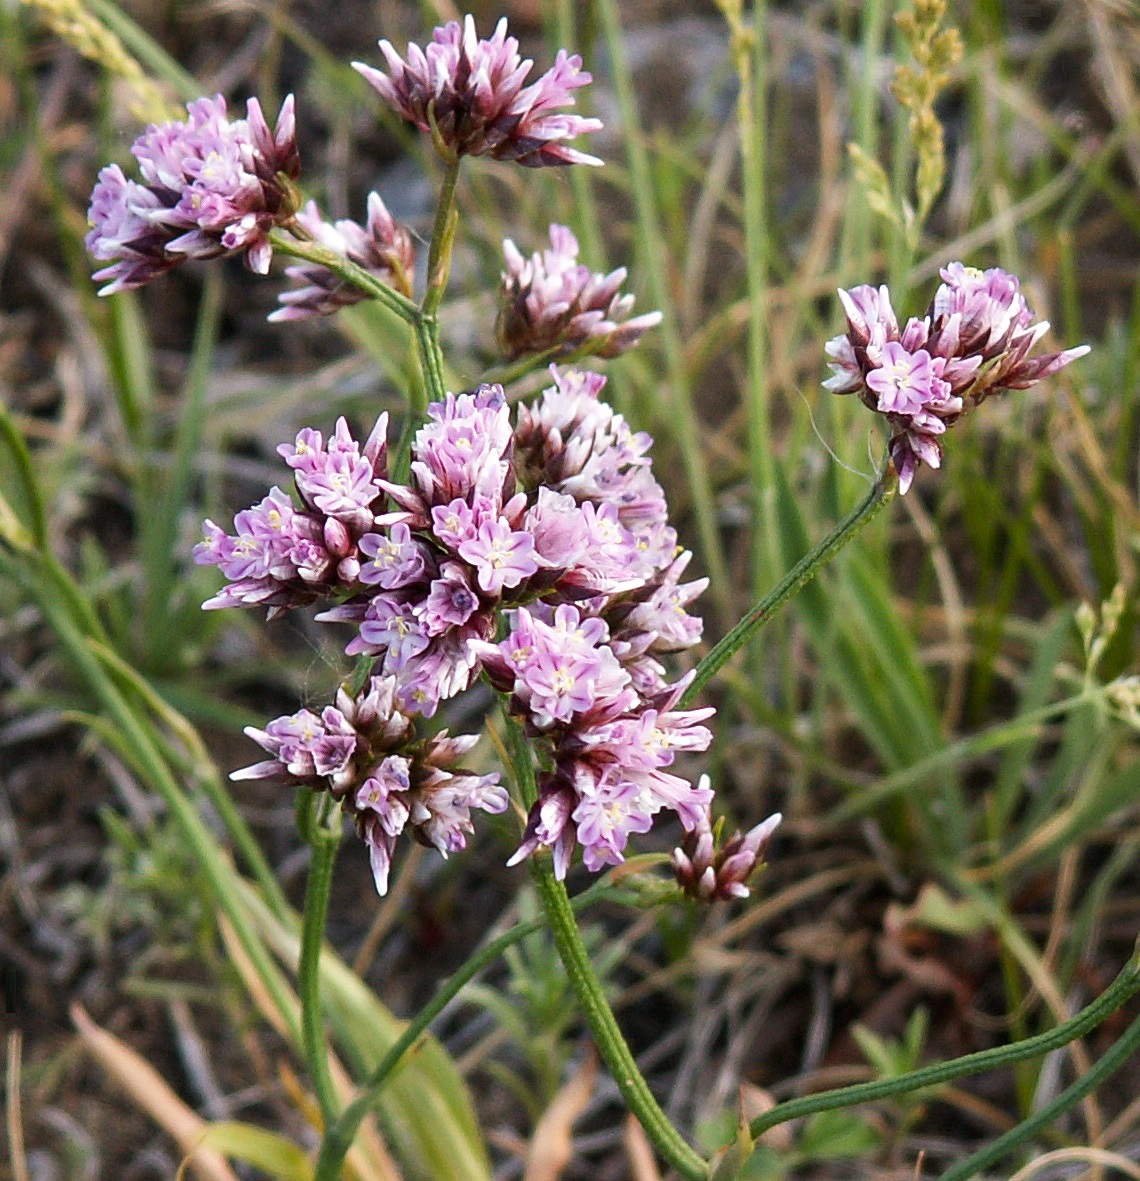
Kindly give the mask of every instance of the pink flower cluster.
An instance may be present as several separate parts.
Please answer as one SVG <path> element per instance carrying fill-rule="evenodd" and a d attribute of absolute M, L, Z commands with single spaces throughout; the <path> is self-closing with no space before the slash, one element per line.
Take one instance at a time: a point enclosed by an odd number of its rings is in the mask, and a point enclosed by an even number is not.
<path fill-rule="evenodd" d="M 907 491 L 921 462 L 937 469 L 943 457 L 939 437 L 960 418 L 993 394 L 1028 388 L 1089 351 L 1087 345 L 1030 359 L 1028 353 L 1049 328 L 1048 322 L 1034 323 L 1016 277 L 996 267 L 983 272 L 954 261 L 941 271 L 942 281 L 923 319 L 911 318 L 900 331 L 887 287 L 862 286 L 838 292 L 847 317 L 847 332 L 826 343 L 833 376 L 823 386 L 837 394 L 857 393 L 866 405 L 885 416 L 896 432 L 888 444 L 902 493 Z"/>
<path fill-rule="evenodd" d="M 143 181 L 129 180 L 117 164 L 102 169 L 90 203 L 87 248 L 96 259 L 112 264 L 95 273 L 96 280 L 108 280 L 100 295 L 138 287 L 187 260 L 242 252 L 251 270 L 267 273 L 272 254 L 268 230 L 290 219 L 296 208 L 291 184 L 300 174 L 292 96 L 284 101 L 274 131 L 270 130 L 256 98 L 248 101 L 246 119 L 228 120 L 224 98 L 201 98 L 188 105 L 188 120 L 149 126 L 132 147 Z"/>
<path fill-rule="evenodd" d="M 354 698 L 342 687 L 334 703 L 317 714 L 307 708 L 270 722 L 264 730 L 250 727 L 245 731 L 271 758 L 232 773 L 231 779 L 270 779 L 330 792 L 353 818 L 358 832 L 368 846 L 376 888 L 382 896 L 387 890 L 389 871 L 397 838 L 405 832 L 444 855 L 463 849 L 472 830 L 471 810 L 503 813 L 509 800 L 497 774 L 476 775 L 457 766 L 477 741 L 477 736 L 449 737 L 445 730 L 424 741 L 416 738 L 411 719 L 395 708 L 395 681 L 391 678 L 372 677 L 367 687 Z"/>
<path fill-rule="evenodd" d="M 271 617 L 359 582 L 363 547 L 385 498 L 381 482 L 387 471 L 387 414 L 380 417 L 362 450 L 342 417 L 326 443 L 319 431 L 304 429 L 293 442 L 277 449 L 293 470 L 298 503 L 276 486 L 262 502 L 236 514 L 232 536 L 208 519 L 204 524 L 205 539 L 193 549 L 196 564 L 219 566 L 229 583 L 203 605 L 207 609 L 241 606 L 266 606 Z"/>
<path fill-rule="evenodd" d="M 578 262 L 579 245 L 569 228 L 552 224 L 549 229 L 551 248 L 525 258 L 509 238 L 503 244 L 507 270 L 502 273 L 501 304 L 496 334 L 501 353 L 508 361 L 524 355 L 555 349 L 564 354 L 581 350 L 600 357 L 614 357 L 634 346 L 643 334 L 662 320 L 660 311 L 629 319 L 635 297 L 620 292 L 628 271 L 621 267 L 606 275 L 594 273 Z"/>
<path fill-rule="evenodd" d="M 591 82 L 591 76 L 581 69 L 581 58 L 560 49 L 554 66 L 529 86 L 524 85 L 534 63 L 520 58 L 517 39 L 508 35 L 506 18 L 501 19 L 491 39 L 479 40 L 470 14 L 461 25 L 454 21 L 434 30 L 431 42 L 424 49 L 409 43 L 405 61 L 385 39 L 378 44 L 388 63 L 388 74 L 360 62 L 353 66 L 403 118 L 430 134 L 439 154 L 451 163 L 464 155 L 486 155 L 532 167 L 602 163 L 596 158 L 569 147 L 565 141 L 602 127 L 598 119 L 563 113 L 562 109 L 575 103 L 571 92 Z"/>
<path fill-rule="evenodd" d="M 347 652 L 375 656 L 401 710 L 428 716 L 485 671 L 546 753 L 539 794 L 519 857 L 542 845 L 554 847 L 558 872 L 564 875 L 577 842 L 591 868 L 620 861 L 628 834 L 645 830 L 663 807 L 676 811 L 687 829 L 696 826 L 713 793 L 693 786 L 671 770 L 678 752 L 706 750 L 712 735 L 702 723 L 713 711 L 675 709 L 687 681 L 669 684 L 659 656 L 697 643 L 702 624 L 686 610 L 707 581 L 682 582 L 691 554 L 678 553 L 662 490 L 651 473 L 648 436 L 636 433 L 598 396 L 606 380 L 596 373 L 554 370 L 554 383 L 532 407 L 520 406 L 514 426 L 501 387 L 488 386 L 435 403 L 413 442 L 408 483 L 396 483 L 387 476 L 383 418 L 361 449 L 341 422 L 326 446 L 317 432 L 306 430 L 280 452 L 294 470 L 299 507 L 280 491 L 236 517 L 233 536 L 209 522 L 195 559 L 219 566 L 231 581 L 207 606 L 268 604 L 273 612 L 329 594 L 340 600 L 317 618 L 356 624 Z"/>

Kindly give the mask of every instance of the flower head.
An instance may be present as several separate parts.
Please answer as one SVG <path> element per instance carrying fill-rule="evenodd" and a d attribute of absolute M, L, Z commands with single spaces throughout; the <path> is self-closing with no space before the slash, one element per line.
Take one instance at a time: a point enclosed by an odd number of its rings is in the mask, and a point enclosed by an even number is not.
<path fill-rule="evenodd" d="M 1087 345 L 1030 359 L 1028 353 L 1049 327 L 1047 322 L 1035 323 L 1015 277 L 997 267 L 983 272 L 954 261 L 941 271 L 942 281 L 923 319 L 911 318 L 900 330 L 887 287 L 862 286 L 838 293 L 847 318 L 847 331 L 826 344 L 832 375 L 823 386 L 837 394 L 856 393 L 868 407 L 885 416 L 895 430 L 888 447 L 902 493 L 907 491 L 920 464 L 938 468 L 943 454 L 939 437 L 965 414 L 992 395 L 1029 387 L 1089 351 Z"/>
<path fill-rule="evenodd" d="M 86 248 L 98 260 L 112 263 L 96 273 L 95 279 L 108 281 L 101 295 L 140 286 L 187 259 L 242 253 L 252 271 L 267 273 L 271 256 L 269 229 L 292 218 L 297 203 L 292 183 L 300 174 L 292 96 L 284 101 L 275 128 L 271 131 L 256 99 L 249 99 L 246 119 L 228 120 L 224 98 L 218 96 L 189 103 L 186 120 L 150 126 L 132 147 L 143 181 L 130 181 L 115 164 L 102 170 L 91 200 Z"/>
<path fill-rule="evenodd" d="M 556 349 L 563 353 L 580 351 L 603 357 L 614 357 L 634 346 L 643 334 L 662 320 L 660 311 L 629 319 L 635 297 L 620 292 L 627 273 L 624 267 L 605 275 L 592 272 L 578 261 L 578 241 L 566 226 L 550 225 L 551 248 L 524 258 L 510 238 L 503 243 L 506 266 L 502 276 L 497 334 L 500 351 L 508 359 Z"/>
<path fill-rule="evenodd" d="M 379 43 L 388 65 L 388 73 L 358 62 L 353 65 L 401 116 L 431 135 L 439 155 L 451 163 L 463 155 L 486 155 L 532 167 L 579 163 L 598 164 L 602 161 L 569 147 L 565 141 L 602 127 L 597 119 L 559 112 L 574 104 L 572 91 L 591 82 L 591 76 L 581 69 L 581 59 L 560 49 L 554 66 L 529 86 L 524 85 L 533 63 L 520 58 L 517 39 L 508 36 L 506 19 L 501 19 L 491 39 L 479 40 L 470 14 L 461 25 L 454 21 L 434 30 L 431 42 L 424 48 L 410 43 L 405 60 L 386 39 Z"/>
<path fill-rule="evenodd" d="M 458 765 L 475 744 L 475 736 L 450 737 L 445 730 L 427 740 L 417 740 L 410 718 L 396 707 L 396 684 L 393 678 L 374 677 L 355 698 L 342 686 L 334 705 L 327 706 L 319 715 L 307 709 L 270 722 L 264 730 L 248 727 L 245 732 L 272 757 L 231 774 L 234 779 L 272 779 L 332 793 L 355 821 L 357 832 L 367 843 L 377 891 L 386 894 L 390 864 L 398 837 L 405 832 L 445 855 L 465 847 L 467 835 L 473 832 L 471 811 L 504 812 L 508 799 L 497 774 L 477 775 Z"/>

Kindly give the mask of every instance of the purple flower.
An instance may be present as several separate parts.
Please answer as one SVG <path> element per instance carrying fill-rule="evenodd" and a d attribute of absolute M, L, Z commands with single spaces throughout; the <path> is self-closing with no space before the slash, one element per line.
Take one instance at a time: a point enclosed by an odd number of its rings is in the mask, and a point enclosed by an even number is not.
<path fill-rule="evenodd" d="M 406 524 L 396 523 L 391 529 L 388 536 L 372 533 L 365 534 L 359 541 L 360 552 L 372 559 L 362 565 L 359 572 L 359 580 L 368 585 L 377 585 L 385 590 L 397 589 L 428 579 L 428 556 L 422 542 L 413 539 Z"/>
<path fill-rule="evenodd" d="M 461 27 L 456 21 L 435 29 L 426 49 L 410 43 L 405 61 L 385 39 L 379 43 L 390 73 L 359 63 L 352 64 L 401 116 L 432 136 L 437 153 L 451 163 L 463 155 L 487 155 L 533 167 L 579 163 L 598 164 L 602 161 L 569 147 L 565 141 L 602 127 L 597 119 L 555 112 L 574 104 L 572 91 L 591 82 L 591 76 L 581 69 L 581 59 L 560 49 L 554 67 L 529 86 L 523 86 L 533 64 L 520 58 L 516 39 L 507 35 L 504 17 L 489 40 L 478 40 L 473 19 L 469 14 Z"/>
<path fill-rule="evenodd" d="M 379 195 L 373 191 L 368 198 L 368 221 L 364 227 L 349 219 L 326 222 L 312 200 L 296 215 L 295 222 L 312 240 L 372 273 L 378 279 L 406 296 L 411 296 L 415 261 L 414 247 L 410 232 L 392 218 Z M 343 280 L 327 268 L 310 263 L 287 266 L 286 274 L 297 286 L 277 296 L 281 306 L 267 317 L 272 322 L 294 321 L 329 315 L 369 297 L 360 288 Z"/>
<path fill-rule="evenodd" d="M 441 568 L 441 577 L 431 583 L 427 597 L 421 609 L 421 620 L 429 635 L 441 634 L 449 629 L 464 624 L 480 606 L 479 596 L 472 588 L 464 566 L 455 562 L 446 562 Z"/>
<path fill-rule="evenodd" d="M 206 258 L 241 252 L 252 271 L 267 273 L 271 257 L 269 230 L 290 220 L 297 207 L 292 182 L 300 174 L 292 96 L 284 100 L 275 129 L 271 132 L 256 99 L 249 99 L 246 119 L 228 121 L 223 97 L 197 99 L 187 107 L 188 120 L 150 126 L 131 148 L 142 175 L 142 184 L 127 179 L 117 165 L 102 169 L 90 203 L 87 248 L 96 259 L 112 263 L 94 274 L 98 281 L 108 280 L 100 295 L 143 285 L 188 258 Z"/>
<path fill-rule="evenodd" d="M 616 865 L 622 863 L 625 845 L 630 834 L 647 832 L 652 826 L 652 814 L 646 810 L 643 794 L 636 783 L 613 777 L 594 786 L 588 793 L 581 796 L 571 817 L 576 826 L 576 837 L 584 850 L 584 862 L 589 870 L 596 872 L 606 865 Z"/>
<path fill-rule="evenodd" d="M 948 402 L 951 388 L 940 376 L 945 366 L 945 358 L 932 358 L 923 348 L 912 354 L 892 340 L 883 347 L 881 365 L 866 376 L 867 387 L 878 395 L 877 409 L 883 413 L 916 415 L 930 402 Z"/>
<path fill-rule="evenodd" d="M 622 267 L 607 275 L 591 273 L 588 267 L 578 263 L 578 241 L 566 226 L 550 225 L 551 248 L 525 259 L 509 238 L 503 245 L 507 269 L 502 273 L 501 305 L 496 328 L 499 348 L 508 361 L 527 354 L 558 350 L 561 354 L 579 351 L 602 357 L 614 357 L 634 346 L 644 333 L 662 320 L 660 311 L 629 319 L 635 297 L 619 293 L 628 272 Z"/>
<path fill-rule="evenodd" d="M 1049 327 L 1046 322 L 1034 323 L 1016 278 L 997 267 L 983 272 L 956 262 L 941 270 L 942 281 L 923 319 L 912 318 L 900 329 L 887 288 L 858 287 L 838 293 L 847 318 L 847 331 L 825 345 L 833 375 L 823 385 L 836 394 L 856 393 L 868 407 L 886 416 L 894 430 L 888 449 L 903 493 L 907 491 L 919 465 L 940 466 L 942 453 L 939 437 L 963 415 L 992 395 L 1029 387 L 1088 351 L 1087 345 L 1030 359 L 1028 353 Z"/>
<path fill-rule="evenodd" d="M 527 532 L 513 530 L 501 519 L 484 519 L 474 538 L 463 542 L 458 548 L 458 554 L 475 567 L 480 588 L 487 594 L 498 595 L 506 588 L 516 587 L 525 579 L 538 571 L 539 567 L 534 555 L 534 538 Z"/>

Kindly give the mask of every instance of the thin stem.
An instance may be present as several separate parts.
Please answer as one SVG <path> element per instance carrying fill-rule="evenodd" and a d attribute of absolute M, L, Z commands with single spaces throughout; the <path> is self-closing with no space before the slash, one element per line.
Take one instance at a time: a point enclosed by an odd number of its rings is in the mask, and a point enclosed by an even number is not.
<path fill-rule="evenodd" d="M 454 199 L 460 164 L 458 158 L 447 165 L 434 219 L 429 251 L 427 288 L 422 305 L 422 311 L 427 316 L 434 316 L 442 301 L 446 288 L 449 274 L 457 220 L 457 212 Z"/>
<path fill-rule="evenodd" d="M 532 874 L 559 954 L 577 996 L 599 1052 L 629 1109 L 636 1117 L 662 1158 L 687 1181 L 699 1181 L 707 1177 L 708 1165 L 681 1137 L 657 1102 L 639 1069 L 619 1027 L 591 963 L 563 883 L 555 879 L 550 859 L 544 857 L 531 862 Z"/>
<path fill-rule="evenodd" d="M 1059 1049 L 1093 1029 L 1140 990 L 1140 953 L 1136 951 L 1110 987 L 1073 1018 L 1049 1031 L 1010 1045 L 979 1052 L 907 1073 L 897 1077 L 839 1089 L 782 1103 L 751 1122 L 750 1133 L 754 1138 L 773 1127 L 796 1118 L 883 1099 L 997 1068 Z M 959 1181 L 973 1174 L 952 1172 L 944 1175 L 941 1181 Z M 1072 1103 L 1087 1094 L 1087 1090 L 1072 1098 Z M 985 1151 L 993 1151 L 1005 1136 Z M 994 1157 L 983 1161 L 979 1168 L 998 1158 Z M 1106 1059 L 1102 1059 L 1094 1069 L 1099 1069 Z"/>
<path fill-rule="evenodd" d="M 429 401 L 442 401 L 446 395 L 443 358 L 439 340 L 438 323 L 434 315 L 420 314 L 415 322 L 414 329 L 417 347 L 424 378 L 424 388 L 416 390 L 409 400 L 409 408 L 415 416 L 422 417 Z"/>
<path fill-rule="evenodd" d="M 272 229 L 270 233 L 270 240 L 276 252 L 324 267 L 387 307 L 408 323 L 415 324 L 420 313 L 416 304 L 398 291 L 382 282 L 366 269 L 337 253 L 315 242 L 301 240 L 282 229 Z"/>
<path fill-rule="evenodd" d="M 337 1181 L 340 1167 L 365 1117 L 379 1099 L 386 1082 L 407 1053 L 419 1042 L 434 1021 L 476 975 L 493 962 L 509 947 L 544 928 L 546 918 L 538 918 L 517 925 L 475 951 L 461 967 L 438 990 L 433 998 L 406 1027 L 403 1033 L 390 1048 L 356 1096 L 335 1121 L 327 1125 L 312 1181 Z M 576 913 L 603 898 L 620 893 L 608 880 L 602 880 L 573 899 L 570 905 Z"/>
<path fill-rule="evenodd" d="M 1094 1066 L 1041 1111 L 1001 1136 L 990 1145 L 944 1173 L 940 1181 L 966 1181 L 999 1160 L 1016 1147 L 1040 1132 L 1102 1084 L 1126 1062 L 1140 1045 L 1140 1017 L 1136 1017 L 1125 1033 Z"/>
<path fill-rule="evenodd" d="M 335 809 L 332 823 L 320 817 L 320 802 L 314 794 L 303 788 L 305 794 L 301 801 L 302 827 L 311 846 L 311 855 L 304 906 L 298 976 L 298 988 L 301 1006 L 302 1048 L 326 1127 L 335 1119 L 338 1108 L 329 1066 L 320 996 L 320 959 L 335 861 L 341 837 L 339 808 Z"/>
<path fill-rule="evenodd" d="M 763 598 L 717 643 L 697 666 L 696 674 L 681 700 L 681 705 L 687 705 L 741 647 L 783 606 L 813 578 L 820 568 L 838 553 L 892 498 L 897 488 L 897 477 L 889 467 L 880 477 L 860 505 L 797 563 L 776 588 Z"/>

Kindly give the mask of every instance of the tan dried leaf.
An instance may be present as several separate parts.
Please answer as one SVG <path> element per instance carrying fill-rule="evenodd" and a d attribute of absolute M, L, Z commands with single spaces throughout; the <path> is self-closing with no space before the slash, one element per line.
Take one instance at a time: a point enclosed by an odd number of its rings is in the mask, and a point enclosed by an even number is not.
<path fill-rule="evenodd" d="M 556 1095 L 538 1122 L 529 1146 L 524 1181 L 557 1181 L 572 1158 L 572 1136 L 573 1124 L 588 1104 L 594 1090 L 597 1068 L 596 1058 L 592 1050 L 584 1059 L 580 1067 Z"/>

